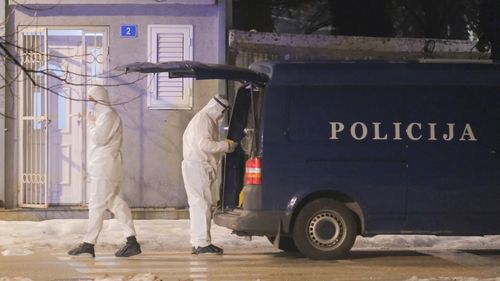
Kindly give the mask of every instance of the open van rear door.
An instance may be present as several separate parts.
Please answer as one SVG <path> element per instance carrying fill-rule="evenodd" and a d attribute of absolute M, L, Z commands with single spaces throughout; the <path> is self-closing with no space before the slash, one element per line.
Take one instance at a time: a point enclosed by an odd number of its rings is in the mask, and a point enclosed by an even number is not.
<path fill-rule="evenodd" d="M 245 136 L 244 130 L 247 125 L 248 116 L 252 102 L 252 94 L 251 87 L 247 84 L 252 84 L 259 87 L 263 87 L 269 79 L 267 75 L 249 69 L 226 65 L 210 64 L 205 64 L 193 61 L 178 61 L 176 62 L 168 62 L 158 63 L 142 62 L 134 63 L 124 66 L 126 72 L 153 73 L 168 72 L 170 78 L 193 78 L 199 80 L 217 79 L 238 81 L 244 84 L 235 95 L 227 134 L 227 138 L 239 143 Z M 238 195 L 243 186 L 243 180 L 245 169 L 244 164 L 246 159 L 245 153 L 240 145 L 234 152 L 226 155 L 224 166 L 223 179 L 223 187 L 221 190 L 221 205 L 222 209 L 232 209 L 238 205 Z"/>
<path fill-rule="evenodd" d="M 206 64 L 194 61 L 173 61 L 171 62 L 154 63 L 146 62 L 140 62 L 129 64 L 124 66 L 126 72 L 153 73 L 168 72 L 170 78 L 194 78 L 198 80 L 217 79 L 229 80 L 245 82 L 252 82 L 258 84 L 262 84 L 268 82 L 268 77 L 265 75 L 246 68 L 242 68 L 228 65 L 216 64 Z"/>

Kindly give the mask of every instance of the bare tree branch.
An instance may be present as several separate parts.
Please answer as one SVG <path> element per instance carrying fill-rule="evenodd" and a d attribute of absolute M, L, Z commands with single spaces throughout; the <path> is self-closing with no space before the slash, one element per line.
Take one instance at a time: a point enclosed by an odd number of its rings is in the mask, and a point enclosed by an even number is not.
<path fill-rule="evenodd" d="M 45 11 L 53 9 L 59 5 L 60 5 L 61 1 L 62 0 L 60 0 L 55 4 L 54 4 L 51 6 L 43 8 L 29 6 L 25 4 L 19 2 L 15 0 L 9 0 L 11 1 L 17 5 L 24 8 L 25 9 L 35 11 Z"/>

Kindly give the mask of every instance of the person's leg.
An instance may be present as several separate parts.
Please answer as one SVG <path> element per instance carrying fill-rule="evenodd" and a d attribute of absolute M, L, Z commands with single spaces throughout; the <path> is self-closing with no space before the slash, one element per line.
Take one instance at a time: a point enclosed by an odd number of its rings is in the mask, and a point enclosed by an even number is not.
<path fill-rule="evenodd" d="M 222 254 L 224 250 L 211 244 L 211 237 L 210 233 L 211 219 L 212 215 L 211 210 L 212 199 L 211 192 L 211 185 L 215 178 L 215 174 L 211 167 L 204 166 L 200 163 L 186 162 L 183 161 L 182 169 L 184 181 L 188 198 L 190 214 L 190 222 L 192 250 L 192 254 L 200 254 L 209 253 Z"/>
<path fill-rule="evenodd" d="M 109 189 L 106 185 L 106 181 L 102 179 L 91 178 L 88 184 L 90 190 L 89 209 L 89 217 L 87 229 L 87 232 L 83 240 L 83 243 L 67 252 L 68 254 L 77 256 L 85 254 L 88 254 L 95 258 L 94 245 L 102 228 L 104 214 L 109 196 Z"/>
<path fill-rule="evenodd" d="M 203 199 L 205 203 L 205 207 L 204 212 L 206 223 L 206 240 L 210 245 L 211 243 L 211 231 L 212 209 L 212 186 L 215 180 L 215 176 L 213 172 L 211 171 L 209 175 L 209 183 L 205 187 L 203 190 Z"/>
<path fill-rule="evenodd" d="M 206 229 L 206 240 L 209 245 L 202 247 L 194 247 L 192 254 L 223 254 L 223 249 L 216 246 L 211 243 L 211 236 L 210 232 L 211 228 L 212 212 L 212 190 L 208 185 L 203 191 L 204 200 L 206 203 L 207 207 L 205 211 L 205 216 L 207 228 Z M 215 177 L 211 177 L 216 173 L 211 173 L 210 180 L 210 184 L 213 185 L 215 181 Z"/>
<path fill-rule="evenodd" d="M 120 257 L 128 257 L 140 254 L 142 252 L 139 244 L 136 239 L 136 234 L 130 209 L 127 204 L 122 198 L 120 194 L 120 189 L 117 184 L 115 191 L 112 197 L 110 198 L 108 206 L 109 210 L 112 212 L 122 228 L 127 241 L 125 245 L 115 252 L 115 256 Z"/>
<path fill-rule="evenodd" d="M 210 203 L 207 203 L 206 199 L 205 190 L 207 190 L 210 185 L 210 181 L 209 177 L 201 163 L 189 161 L 182 161 L 182 172 L 187 195 L 188 199 L 190 219 L 191 243 L 193 247 L 204 247 L 210 245 L 210 222 L 211 216 Z"/>
<path fill-rule="evenodd" d="M 100 178 L 91 178 L 89 183 L 90 193 L 90 198 L 88 207 L 89 209 L 89 217 L 88 221 L 87 232 L 84 238 L 83 242 L 90 244 L 95 244 L 100 233 L 102 229 L 104 214 L 106 210 L 110 196 L 112 195 L 112 190 L 110 190 L 109 182 L 107 180 Z"/>
<path fill-rule="evenodd" d="M 115 191 L 111 197 L 108 204 L 108 209 L 112 212 L 122 228 L 123 229 L 124 237 L 136 236 L 136 233 L 132 217 L 131 211 L 127 204 L 123 199 L 120 194 L 120 190 L 119 186 L 116 186 Z"/>

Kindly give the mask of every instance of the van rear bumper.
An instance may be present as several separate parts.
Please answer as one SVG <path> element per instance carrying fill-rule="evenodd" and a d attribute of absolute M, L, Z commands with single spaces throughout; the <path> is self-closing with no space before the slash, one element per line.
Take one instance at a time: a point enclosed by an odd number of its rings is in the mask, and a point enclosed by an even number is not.
<path fill-rule="evenodd" d="M 277 211 L 267 211 L 241 210 L 237 209 L 228 211 L 228 210 L 223 211 L 219 209 L 217 209 L 214 214 L 214 220 L 215 224 L 234 230 L 239 235 L 276 235 L 280 228 L 279 226 L 285 212 Z"/>

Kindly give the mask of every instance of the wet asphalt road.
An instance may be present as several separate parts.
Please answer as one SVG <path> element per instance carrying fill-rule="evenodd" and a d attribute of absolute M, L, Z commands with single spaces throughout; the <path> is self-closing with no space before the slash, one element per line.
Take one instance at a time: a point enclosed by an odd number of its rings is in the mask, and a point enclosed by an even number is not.
<path fill-rule="evenodd" d="M 39 252 L 26 256 L 0 256 L 0 279 L 8 277 L 12 280 L 24 280 L 19 277 L 28 278 L 32 280 L 127 280 L 132 276 L 143 273 L 152 273 L 163 280 L 316 280 L 416 280 L 449 277 L 486 279 L 500 277 L 500 251 L 486 250 L 478 251 L 441 250 L 394 251 L 366 250 L 354 250 L 349 259 L 333 261 L 315 261 L 292 254 L 288 254 L 272 249 L 264 251 L 233 251 L 220 256 L 195 256 L 187 252 L 147 252 L 133 258 L 115 258 L 112 253 L 101 253 L 96 259 L 81 257 L 70 257 L 61 252 L 43 253 Z"/>

